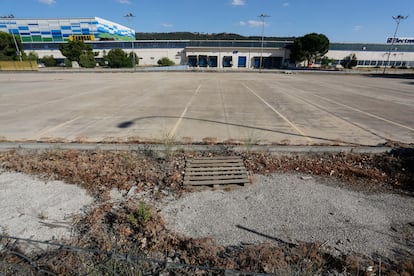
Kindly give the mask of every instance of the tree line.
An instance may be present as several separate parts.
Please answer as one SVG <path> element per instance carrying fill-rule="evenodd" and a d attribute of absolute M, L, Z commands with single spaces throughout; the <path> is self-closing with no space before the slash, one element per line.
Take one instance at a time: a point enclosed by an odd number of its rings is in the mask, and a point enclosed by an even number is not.
<path fill-rule="evenodd" d="M 243 36 L 238 34 L 232 33 L 213 33 L 213 34 L 193 32 L 164 32 L 162 33 L 136 33 L 135 37 L 138 40 L 260 40 L 263 38 L 260 36 Z M 264 37 L 264 40 L 269 41 L 293 41 L 296 37 Z"/>

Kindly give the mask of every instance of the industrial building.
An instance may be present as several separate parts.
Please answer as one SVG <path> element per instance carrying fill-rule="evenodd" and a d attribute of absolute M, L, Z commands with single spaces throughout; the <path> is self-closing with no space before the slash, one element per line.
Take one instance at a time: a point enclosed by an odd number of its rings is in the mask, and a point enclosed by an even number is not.
<path fill-rule="evenodd" d="M 100 40 L 133 40 L 135 37 L 135 32 L 134 30 L 124 26 L 98 17 L 92 18 L 62 19 L 26 19 L 4 18 L 0 18 L 0 31 L 9 33 L 19 37 L 24 44 L 31 43 L 42 43 L 57 42 L 59 43 L 66 42 L 73 39 L 84 38 L 89 41 Z"/>
<path fill-rule="evenodd" d="M 71 40 L 82 40 L 92 45 L 94 51 L 99 53 L 98 59 L 113 48 L 121 48 L 127 52 L 134 51 L 140 59 L 139 66 L 157 66 L 157 61 L 163 57 L 167 57 L 179 65 L 187 65 L 192 67 L 211 68 L 253 69 L 262 67 L 266 69 L 283 68 L 294 66 L 289 58 L 290 54 L 289 45 L 293 44 L 293 40 L 275 41 L 217 40 L 204 40 L 200 41 L 190 40 L 135 40 L 135 31 L 120 24 L 97 17 L 91 18 L 65 19 L 26 19 L 0 18 L 0 30 L 14 35 L 22 41 L 23 49 L 27 52 L 34 51 L 40 57 L 53 55 L 57 59 L 63 61 L 64 57 L 60 52 L 59 45 Z M 346 57 L 353 54 L 357 57 L 358 63 L 357 67 L 380 67 L 386 65 L 390 67 L 414 67 L 414 39 L 408 38 L 392 40 L 384 38 L 387 43 L 381 44 L 347 43 L 339 43 L 331 42 L 329 51 L 325 56 L 333 60 L 332 66 L 337 66 Z M 315 67 L 320 66 L 320 59 L 311 65 Z"/>

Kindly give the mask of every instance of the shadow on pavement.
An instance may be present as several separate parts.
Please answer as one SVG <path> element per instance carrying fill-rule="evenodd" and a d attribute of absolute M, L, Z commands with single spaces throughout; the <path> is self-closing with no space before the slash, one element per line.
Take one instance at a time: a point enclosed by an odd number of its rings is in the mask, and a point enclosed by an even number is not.
<path fill-rule="evenodd" d="M 366 145 L 358 143 L 348 142 L 343 141 L 335 139 L 330 139 L 321 137 L 311 136 L 306 135 L 306 136 L 296 133 L 294 133 L 265 128 L 234 123 L 231 123 L 219 121 L 204 119 L 186 117 L 170 116 L 148 116 L 144 117 L 135 118 L 131 120 L 122 122 L 117 125 L 118 128 L 125 129 L 133 126 L 136 122 L 144 120 L 164 118 L 173 119 L 179 119 L 196 121 L 203 122 L 232 126 L 244 128 L 270 132 L 305 138 L 313 139 L 327 142 L 337 144 L 344 144 L 354 146 L 365 146 L 369 147 L 372 145 Z M 386 138 L 381 137 L 377 135 L 379 137 L 386 140 Z"/>
<path fill-rule="evenodd" d="M 402 79 L 414 79 L 414 73 L 408 73 L 404 74 L 398 73 L 388 73 L 384 74 L 380 73 L 376 73 L 374 74 L 367 74 L 366 76 L 370 77 L 379 78 L 385 78 Z M 410 83 L 413 84 L 414 84 L 414 83 Z"/>

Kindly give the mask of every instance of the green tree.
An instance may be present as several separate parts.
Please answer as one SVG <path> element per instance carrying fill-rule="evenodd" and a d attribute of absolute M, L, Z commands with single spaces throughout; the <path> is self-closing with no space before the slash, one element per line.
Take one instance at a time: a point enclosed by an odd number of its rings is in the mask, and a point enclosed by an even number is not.
<path fill-rule="evenodd" d="M 2 61 L 6 61 L 19 60 L 19 57 L 17 53 L 16 44 L 17 43 L 18 48 L 21 53 L 23 58 L 25 56 L 24 52 L 22 48 L 21 42 L 19 37 L 12 37 L 14 36 L 5 32 L 0 32 L 0 60 Z"/>
<path fill-rule="evenodd" d="M 32 61 L 38 61 L 39 59 L 38 54 L 32 51 L 27 55 L 26 59 Z"/>
<path fill-rule="evenodd" d="M 80 65 L 80 59 L 81 55 L 86 54 L 94 56 L 93 50 L 91 45 L 87 44 L 86 44 L 82 41 L 71 41 L 67 43 L 60 44 L 59 48 L 63 56 L 64 56 L 70 60 L 71 62 L 75 61 L 79 63 Z"/>
<path fill-rule="evenodd" d="M 132 67 L 133 65 L 132 59 L 123 50 L 119 48 L 114 48 L 109 51 L 107 56 L 103 58 L 105 59 L 104 60 L 108 61 L 108 65 L 112 68 Z"/>
<path fill-rule="evenodd" d="M 95 55 L 92 53 L 84 53 L 80 55 L 79 65 L 86 68 L 94 68 L 96 65 Z"/>
<path fill-rule="evenodd" d="M 351 69 L 357 65 L 357 58 L 355 54 L 353 53 L 344 58 L 341 62 L 341 64 L 344 68 Z"/>
<path fill-rule="evenodd" d="M 323 56 L 328 52 L 329 48 L 329 39 L 325 35 L 321 34 L 314 33 L 310 33 L 302 37 L 296 38 L 291 48 L 291 59 L 297 62 L 305 61 L 309 64 L 317 58 Z"/>
<path fill-rule="evenodd" d="M 162 57 L 164 58 L 159 59 L 157 62 L 158 65 L 163 66 L 171 66 L 175 64 L 174 62 L 167 57 Z"/>
<path fill-rule="evenodd" d="M 49 55 L 51 56 L 45 56 L 42 58 L 42 62 L 44 63 L 46 67 L 51 67 L 56 66 L 56 60 L 55 60 L 53 55 Z"/>

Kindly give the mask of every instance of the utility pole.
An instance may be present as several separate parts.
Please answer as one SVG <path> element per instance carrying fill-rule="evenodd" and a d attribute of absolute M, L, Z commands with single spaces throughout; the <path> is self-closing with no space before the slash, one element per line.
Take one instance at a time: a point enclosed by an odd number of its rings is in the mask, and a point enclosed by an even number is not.
<path fill-rule="evenodd" d="M 387 60 L 385 64 L 384 65 L 383 74 L 385 74 L 387 66 L 389 66 L 389 64 L 391 52 L 393 49 L 393 48 L 395 41 L 399 26 L 400 22 L 408 18 L 408 16 L 397 15 L 399 16 L 395 16 L 391 17 L 396 21 L 397 24 L 396 27 L 391 44 L 388 54 Z"/>
<path fill-rule="evenodd" d="M 264 38 L 264 32 L 265 22 L 265 18 L 270 17 L 269 15 L 265 14 L 261 14 L 257 17 L 261 18 L 262 22 L 262 32 L 261 47 L 261 51 L 259 67 L 259 72 L 261 72 L 263 65 L 263 56 Z"/>
<path fill-rule="evenodd" d="M 133 29 L 131 30 L 134 30 L 134 37 L 131 43 L 132 54 L 132 58 L 134 71 L 136 70 L 136 62 L 134 49 L 135 35 L 135 30 Z M 124 17 L 128 19 L 130 27 L 132 27 L 132 25 L 131 23 L 134 17 L 136 17 L 131 13 L 129 13 L 124 16 Z"/>

